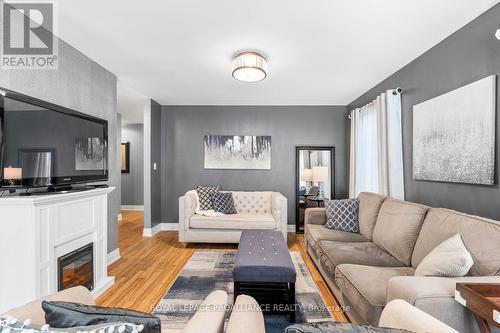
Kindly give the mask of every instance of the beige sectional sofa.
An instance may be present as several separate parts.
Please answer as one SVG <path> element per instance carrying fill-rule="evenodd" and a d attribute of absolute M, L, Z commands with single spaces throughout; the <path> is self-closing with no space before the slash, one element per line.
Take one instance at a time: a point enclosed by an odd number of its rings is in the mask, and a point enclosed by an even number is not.
<path fill-rule="evenodd" d="M 286 241 L 287 238 L 287 199 L 279 192 L 264 191 L 260 192 L 240 191 L 232 191 L 235 207 L 238 213 L 219 216 L 206 216 L 195 214 L 197 199 L 196 191 L 189 191 L 183 196 L 179 198 L 179 241 L 184 242 L 219 243 L 238 243 L 243 230 L 256 229 L 261 229 L 278 230 L 282 232 Z"/>
<path fill-rule="evenodd" d="M 359 234 L 331 230 L 324 227 L 326 216 L 324 207 L 307 209 L 305 213 L 305 239 L 308 252 L 339 301 L 350 308 L 347 314 L 353 322 L 365 324 L 377 325 L 385 305 L 395 299 L 403 299 L 435 317 L 461 332 L 474 332 L 478 330 L 471 313 L 454 300 L 455 285 L 457 281 L 500 282 L 500 222 L 440 208 L 433 208 L 418 204 L 394 199 L 371 193 L 361 193 L 359 216 L 360 230 Z M 466 246 L 475 261 L 467 277 L 455 278 L 419 277 L 414 276 L 415 269 L 425 256 L 441 243 L 457 233 L 461 235 Z"/>

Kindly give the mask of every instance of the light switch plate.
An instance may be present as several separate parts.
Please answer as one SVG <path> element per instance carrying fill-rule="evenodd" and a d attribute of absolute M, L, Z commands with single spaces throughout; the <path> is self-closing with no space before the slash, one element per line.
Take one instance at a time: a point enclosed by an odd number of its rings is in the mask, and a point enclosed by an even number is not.
<path fill-rule="evenodd" d="M 157 162 L 153 163 L 153 169 L 156 170 L 157 170 L 157 163 L 155 163 Z"/>
<path fill-rule="evenodd" d="M 500 324 L 500 312 L 496 311 L 498 310 L 493 310 L 493 317 L 494 321 Z"/>
<path fill-rule="evenodd" d="M 466 300 L 463 298 L 458 290 L 455 290 L 455 299 L 456 301 L 464 306 L 466 306 Z"/>

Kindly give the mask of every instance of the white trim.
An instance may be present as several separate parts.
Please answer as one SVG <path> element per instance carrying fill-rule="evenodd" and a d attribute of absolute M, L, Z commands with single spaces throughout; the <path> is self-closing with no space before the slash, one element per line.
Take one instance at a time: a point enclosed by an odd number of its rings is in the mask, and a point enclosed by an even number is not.
<path fill-rule="evenodd" d="M 151 228 L 144 228 L 143 235 L 143 237 L 152 237 L 158 233 L 162 231 L 177 231 L 179 227 L 179 223 L 160 223 Z"/>
<path fill-rule="evenodd" d="M 287 232 L 295 232 L 296 230 L 296 225 L 288 225 L 287 228 Z"/>
<path fill-rule="evenodd" d="M 141 211 L 145 210 L 144 209 L 144 205 L 121 205 L 121 210 Z"/>
<path fill-rule="evenodd" d="M 95 299 L 105 292 L 109 287 L 114 284 L 115 280 L 115 277 L 111 276 L 112 277 L 107 277 L 104 281 L 104 282 L 97 286 L 95 286 L 91 293 L 91 294 L 94 298 Z"/>
<path fill-rule="evenodd" d="M 144 134 L 143 145 L 144 145 L 143 152 L 144 188 L 143 187 L 144 195 L 144 225 L 150 229 L 151 229 L 151 174 L 151 99 L 147 99 L 144 103 L 144 117 L 143 136 Z"/>
<path fill-rule="evenodd" d="M 120 253 L 120 252 L 119 248 L 118 248 L 107 254 L 107 266 L 109 266 L 121 258 Z"/>

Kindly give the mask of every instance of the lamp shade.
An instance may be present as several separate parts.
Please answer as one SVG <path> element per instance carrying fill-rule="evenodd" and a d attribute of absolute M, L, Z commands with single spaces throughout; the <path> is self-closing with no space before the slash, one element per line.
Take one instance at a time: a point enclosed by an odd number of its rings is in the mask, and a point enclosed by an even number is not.
<path fill-rule="evenodd" d="M 17 180 L 22 179 L 22 168 L 18 168 L 8 167 L 9 168 L 4 168 L 4 179 L 9 180 Z"/>
<path fill-rule="evenodd" d="M 318 182 L 325 182 L 329 180 L 328 169 L 330 168 L 323 166 L 316 166 L 312 168 L 312 177 L 313 181 Z"/>
<path fill-rule="evenodd" d="M 312 181 L 312 169 L 301 169 L 300 172 L 300 180 L 303 181 Z"/>

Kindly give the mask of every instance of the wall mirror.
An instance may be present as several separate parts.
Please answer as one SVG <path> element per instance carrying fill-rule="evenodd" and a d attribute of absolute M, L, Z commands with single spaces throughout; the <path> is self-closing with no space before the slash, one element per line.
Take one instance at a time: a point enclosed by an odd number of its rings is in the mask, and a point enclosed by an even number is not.
<path fill-rule="evenodd" d="M 296 180 L 295 184 L 296 196 L 296 233 L 304 233 L 304 217 L 305 209 L 315 207 L 324 207 L 324 201 L 330 199 L 335 199 L 335 193 L 334 188 L 335 148 L 332 146 L 321 147 L 309 146 L 298 146 L 296 149 Z"/>

